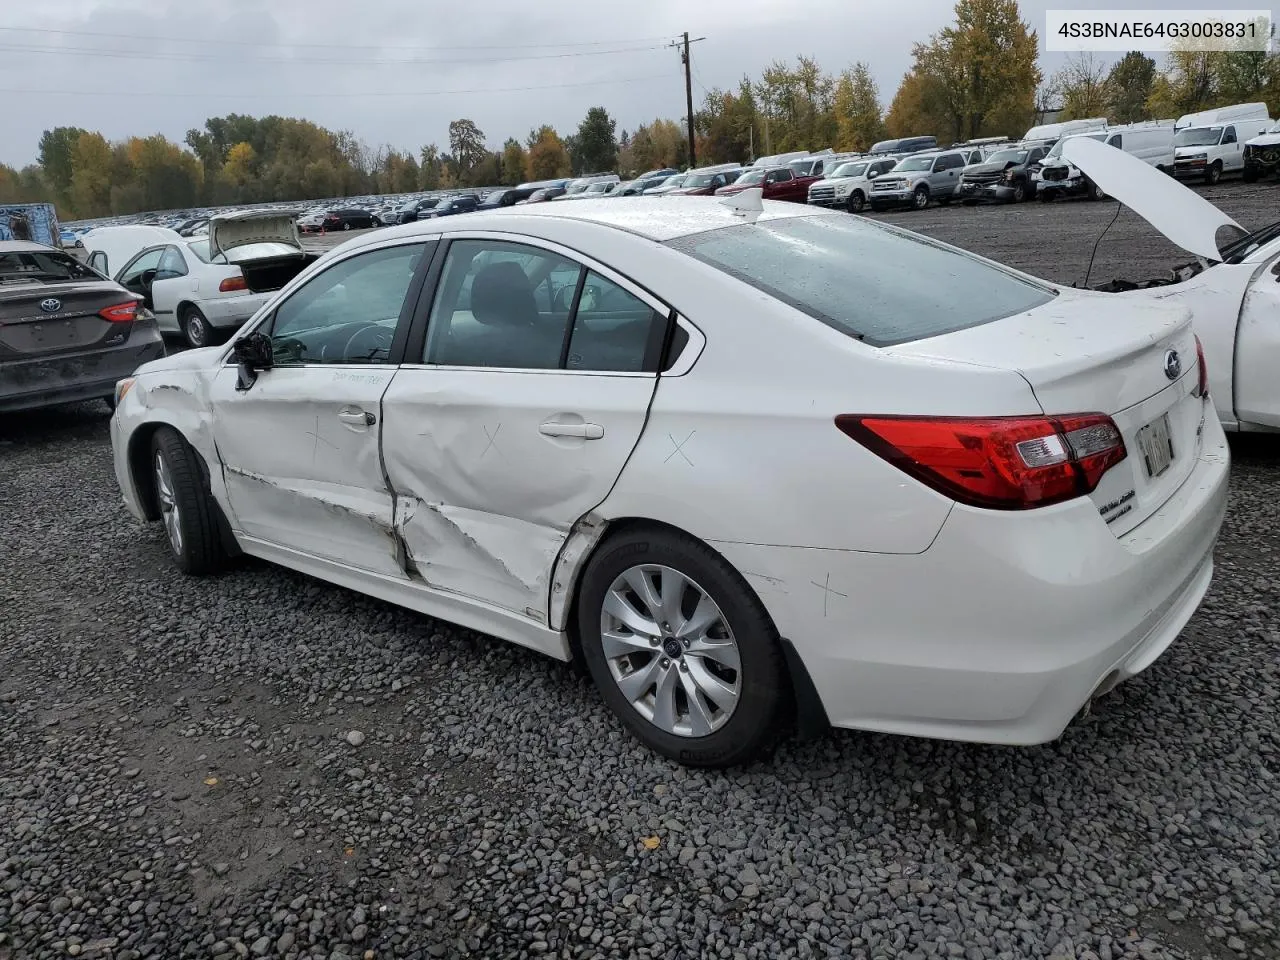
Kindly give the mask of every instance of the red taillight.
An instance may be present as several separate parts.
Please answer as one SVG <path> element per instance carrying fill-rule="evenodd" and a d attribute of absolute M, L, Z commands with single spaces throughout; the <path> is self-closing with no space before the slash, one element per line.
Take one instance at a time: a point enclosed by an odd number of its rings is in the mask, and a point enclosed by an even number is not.
<path fill-rule="evenodd" d="M 136 318 L 137 306 L 136 300 L 107 307 L 100 310 L 98 315 L 107 321 L 115 323 L 131 322 Z"/>
<path fill-rule="evenodd" d="M 1201 341 L 1197 334 L 1195 338 L 1197 352 L 1198 370 L 1198 386 L 1196 396 L 1203 397 L 1208 394 L 1208 378 L 1207 365 Z"/>
<path fill-rule="evenodd" d="M 220 282 L 219 287 L 219 292 L 230 292 L 247 290 L 247 282 L 242 274 L 237 276 L 227 277 Z"/>
<path fill-rule="evenodd" d="M 1110 417 L 1102 414 L 1049 417 L 942 418 L 842 415 L 836 417 L 837 428 L 881 457 L 932 488 L 961 503 L 992 509 L 1019 510 L 1049 505 L 1082 496 L 1095 489 L 1104 473 L 1127 456 L 1122 436 Z"/>

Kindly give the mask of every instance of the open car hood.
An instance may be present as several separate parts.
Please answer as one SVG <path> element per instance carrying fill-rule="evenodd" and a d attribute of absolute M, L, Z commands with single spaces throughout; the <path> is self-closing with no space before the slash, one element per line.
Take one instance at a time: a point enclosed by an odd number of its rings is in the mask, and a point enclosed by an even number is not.
<path fill-rule="evenodd" d="M 1224 245 L 1248 232 L 1218 208 L 1178 181 L 1132 155 L 1093 139 L 1081 136 L 1068 138 L 1063 144 L 1062 158 L 1077 167 L 1103 190 L 1143 218 L 1177 246 L 1199 257 L 1216 262 L 1222 259 L 1219 241 Z M 1224 227 L 1234 228 L 1223 236 L 1218 236 Z"/>
<path fill-rule="evenodd" d="M 303 251 L 296 224 L 298 211 L 262 210 L 217 215 L 210 219 L 208 236 L 210 256 L 224 255 L 230 262 L 229 251 L 236 247 L 251 243 L 270 242 L 283 243 Z"/>

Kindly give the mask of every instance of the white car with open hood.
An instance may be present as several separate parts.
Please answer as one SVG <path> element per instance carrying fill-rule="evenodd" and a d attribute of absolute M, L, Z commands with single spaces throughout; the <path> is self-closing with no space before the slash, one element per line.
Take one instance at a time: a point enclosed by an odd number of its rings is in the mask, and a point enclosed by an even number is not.
<path fill-rule="evenodd" d="M 1131 156 L 1085 138 L 1066 140 L 1065 155 L 1110 195 L 1147 220 L 1169 240 L 1198 259 L 1163 278 L 1107 285 L 1128 303 L 1147 302 L 1189 309 L 1207 362 L 1209 390 L 1221 421 L 1228 430 L 1280 432 L 1280 383 L 1275 372 L 1280 369 L 1280 222 L 1250 233 L 1199 194 Z"/>
<path fill-rule="evenodd" d="M 155 314 L 162 332 L 181 333 L 192 347 L 211 345 L 252 317 L 272 296 L 316 257 L 302 249 L 293 211 L 252 210 L 214 216 L 209 222 L 207 236 L 185 237 L 170 229 L 145 226 L 104 227 L 84 234 L 90 265 L 140 296 Z"/>
<path fill-rule="evenodd" d="M 719 202 L 689 197 L 548 204 L 394 227 L 347 241 L 292 281 L 229 346 L 191 351 L 148 364 L 120 384 L 111 428 L 116 476 L 132 514 L 163 523 L 178 568 L 201 575 L 243 552 L 588 667 L 607 705 L 650 748 L 687 764 L 724 767 L 762 754 L 786 727 L 794 706 L 803 730 L 840 727 L 1009 744 L 1036 744 L 1059 736 L 1088 699 L 1148 667 L 1174 641 L 1208 588 L 1227 489 L 1229 449 L 1208 399 L 1186 308 L 1055 286 L 894 226 L 785 202 L 763 203 L 757 188 Z"/>

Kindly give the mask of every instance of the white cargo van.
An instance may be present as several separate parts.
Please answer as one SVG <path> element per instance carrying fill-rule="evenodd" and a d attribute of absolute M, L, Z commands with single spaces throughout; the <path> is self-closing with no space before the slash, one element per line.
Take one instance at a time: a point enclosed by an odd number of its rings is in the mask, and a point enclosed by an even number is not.
<path fill-rule="evenodd" d="M 1074 133 L 1062 137 L 1047 154 L 1039 169 L 1032 172 L 1037 195 L 1043 201 L 1051 201 L 1060 197 L 1086 195 L 1094 199 L 1101 199 L 1106 195 L 1079 170 L 1062 157 L 1064 145 L 1072 139 L 1086 137 L 1100 141 L 1131 154 L 1163 172 L 1173 173 L 1175 164 L 1174 127 L 1171 121 L 1156 121 L 1119 126 L 1085 133 Z"/>
<path fill-rule="evenodd" d="M 1093 132 L 1106 129 L 1108 125 L 1106 117 L 1071 120 L 1033 126 L 1022 138 L 1022 142 L 1041 142 L 1048 146 L 1065 136 L 1077 134 Z"/>
<path fill-rule="evenodd" d="M 1266 103 L 1260 102 L 1234 105 L 1182 116 L 1176 123 L 1175 145 L 1176 161 L 1175 173 L 1180 178 L 1203 178 L 1208 184 L 1216 183 L 1224 173 L 1243 172 L 1245 142 L 1263 133 L 1271 124 Z"/>

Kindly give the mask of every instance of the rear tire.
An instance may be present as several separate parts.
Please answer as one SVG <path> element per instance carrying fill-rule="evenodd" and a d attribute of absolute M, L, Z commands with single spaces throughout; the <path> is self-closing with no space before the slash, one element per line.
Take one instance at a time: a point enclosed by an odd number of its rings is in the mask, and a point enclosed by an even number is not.
<path fill-rule="evenodd" d="M 748 763 L 764 755 L 775 743 L 790 690 L 779 638 L 767 611 L 743 579 L 725 559 L 703 543 L 675 531 L 641 527 L 606 540 L 585 570 L 578 599 L 578 629 L 584 661 L 606 704 L 637 738 L 660 755 L 691 767 L 723 768 Z M 627 614 L 627 626 L 613 615 L 620 608 Z M 649 601 L 632 584 L 648 585 Z M 662 610 L 674 611 L 671 621 L 662 621 Z"/>
<path fill-rule="evenodd" d="M 199 348 L 214 345 L 216 341 L 216 331 L 208 322 L 201 311 L 197 307 L 189 306 L 184 310 L 181 321 L 181 325 L 183 336 L 188 345 L 193 348 Z"/>
<path fill-rule="evenodd" d="M 165 529 L 170 553 L 179 569 L 187 575 L 203 575 L 215 572 L 221 568 L 226 558 L 219 535 L 215 506 L 204 482 L 198 456 L 181 435 L 170 427 L 160 427 L 152 438 L 150 466 L 152 470 L 157 504 Z"/>

